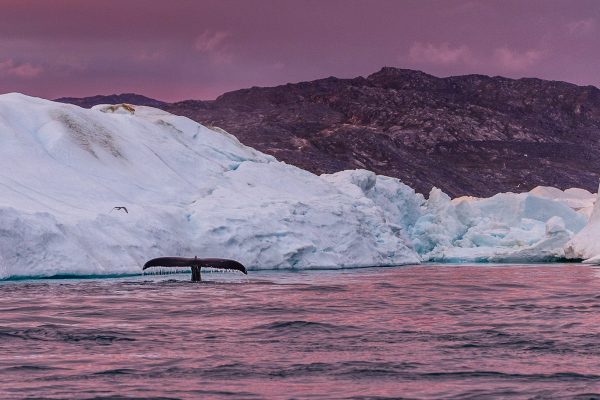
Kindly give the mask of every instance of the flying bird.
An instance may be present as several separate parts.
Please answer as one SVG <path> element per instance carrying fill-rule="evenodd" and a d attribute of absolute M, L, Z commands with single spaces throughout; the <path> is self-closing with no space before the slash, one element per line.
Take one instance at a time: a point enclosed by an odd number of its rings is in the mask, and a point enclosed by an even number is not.
<path fill-rule="evenodd" d="M 189 266 L 192 270 L 192 282 L 201 282 L 201 267 L 209 268 L 222 269 L 236 270 L 241 272 L 247 274 L 245 266 L 235 260 L 215 258 L 198 259 L 197 257 L 192 258 L 176 257 L 158 257 L 150 260 L 144 264 L 143 269 L 144 270 L 151 267 L 184 267 Z"/>
<path fill-rule="evenodd" d="M 112 210 L 111 208 L 111 213 L 112 211 L 113 210 L 122 210 L 126 212 L 127 214 L 128 212 L 128 211 L 126 207 L 124 206 L 116 206 L 115 208 L 114 206 Z"/>

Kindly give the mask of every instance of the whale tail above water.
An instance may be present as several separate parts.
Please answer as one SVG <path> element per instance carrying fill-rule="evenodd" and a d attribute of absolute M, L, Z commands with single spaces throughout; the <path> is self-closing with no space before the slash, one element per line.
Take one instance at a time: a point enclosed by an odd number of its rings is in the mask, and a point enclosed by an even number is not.
<path fill-rule="evenodd" d="M 192 281 L 201 281 L 200 271 L 202 267 L 209 268 L 236 270 L 241 272 L 247 274 L 245 266 L 235 260 L 215 258 L 208 258 L 200 259 L 196 257 L 192 258 L 176 257 L 158 257 L 150 260 L 144 264 L 143 269 L 144 270 L 151 267 L 191 267 L 192 271 Z"/>

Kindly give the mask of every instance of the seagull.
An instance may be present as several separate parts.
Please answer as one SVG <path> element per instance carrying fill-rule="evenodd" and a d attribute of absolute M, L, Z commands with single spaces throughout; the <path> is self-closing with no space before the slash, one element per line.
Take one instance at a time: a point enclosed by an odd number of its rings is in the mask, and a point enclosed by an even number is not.
<path fill-rule="evenodd" d="M 112 210 L 111 208 L 111 213 L 112 211 L 113 210 L 122 210 L 126 212 L 127 214 L 128 212 L 128 211 L 126 207 L 124 206 L 116 206 L 115 208 L 114 206 Z"/>

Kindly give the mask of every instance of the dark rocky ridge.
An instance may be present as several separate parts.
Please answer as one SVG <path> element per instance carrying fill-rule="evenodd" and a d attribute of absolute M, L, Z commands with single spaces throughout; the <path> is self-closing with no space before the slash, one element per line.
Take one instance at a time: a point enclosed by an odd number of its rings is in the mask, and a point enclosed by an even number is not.
<path fill-rule="evenodd" d="M 386 175 L 397 177 L 418 191 L 426 193 L 435 185 L 453 196 L 465 195 L 488 196 L 504 191 L 524 191 L 541 184 L 563 188 L 582 187 L 592 191 L 597 190 L 600 167 L 600 90 L 591 86 L 582 87 L 568 83 L 535 79 L 512 79 L 474 75 L 439 78 L 417 71 L 392 68 L 384 68 L 366 78 L 343 79 L 331 78 L 267 88 L 250 88 L 227 93 L 212 101 L 191 100 L 158 106 L 173 113 L 187 116 L 206 125 L 218 126 L 237 136 L 242 142 L 285 161 L 316 173 L 333 172 L 345 169 L 364 168 Z"/>
<path fill-rule="evenodd" d="M 84 108 L 90 108 L 99 104 L 119 104 L 123 103 L 147 106 L 158 108 L 161 108 L 167 105 L 167 103 L 141 95 L 130 93 L 122 93 L 124 94 L 98 95 L 90 97 L 80 98 L 65 97 L 57 99 L 54 101 L 66 103 L 74 104 Z"/>

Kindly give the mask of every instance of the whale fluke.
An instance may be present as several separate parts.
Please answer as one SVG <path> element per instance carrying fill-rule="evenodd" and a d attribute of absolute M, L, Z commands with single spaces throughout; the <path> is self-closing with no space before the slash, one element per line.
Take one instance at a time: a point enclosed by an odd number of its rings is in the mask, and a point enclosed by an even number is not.
<path fill-rule="evenodd" d="M 143 269 L 144 270 L 151 267 L 192 267 L 192 281 L 201 281 L 200 269 L 203 267 L 210 268 L 236 270 L 241 272 L 247 274 L 246 268 L 240 263 L 234 260 L 229 259 L 211 258 L 200 259 L 196 257 L 192 258 L 176 257 L 158 257 L 150 260 L 144 264 Z"/>

